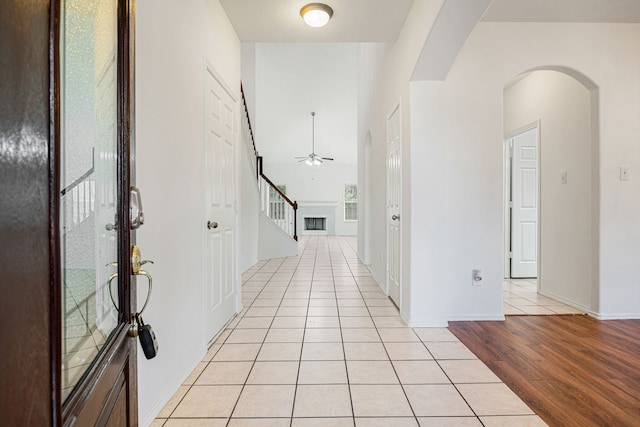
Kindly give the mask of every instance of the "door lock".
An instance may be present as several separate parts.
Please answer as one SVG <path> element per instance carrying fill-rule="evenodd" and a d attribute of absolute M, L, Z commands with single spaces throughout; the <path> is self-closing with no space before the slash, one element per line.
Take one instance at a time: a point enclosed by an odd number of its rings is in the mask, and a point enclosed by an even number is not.
<path fill-rule="evenodd" d="M 217 222 L 213 221 L 208 221 L 207 224 L 208 229 L 214 229 L 218 228 L 219 224 Z"/>
<path fill-rule="evenodd" d="M 135 230 L 144 224 L 144 213 L 142 207 L 142 203 L 140 191 L 136 186 L 132 186 L 130 190 L 130 226 L 131 230 Z"/>

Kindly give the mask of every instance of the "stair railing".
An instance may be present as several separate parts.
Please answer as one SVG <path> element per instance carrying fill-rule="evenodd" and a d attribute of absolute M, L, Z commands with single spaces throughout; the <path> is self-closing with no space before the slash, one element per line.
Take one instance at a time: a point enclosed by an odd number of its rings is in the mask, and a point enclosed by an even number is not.
<path fill-rule="evenodd" d="M 275 223 L 295 240 L 298 241 L 297 228 L 297 213 L 298 205 L 296 201 L 291 201 L 263 172 L 263 157 L 259 156 L 256 147 L 254 135 L 250 120 L 244 89 L 241 84 L 241 92 L 245 113 L 242 118 L 242 123 L 244 132 L 251 142 L 255 159 L 254 165 L 256 172 L 256 177 L 258 181 L 261 203 L 261 210 Z"/>
<path fill-rule="evenodd" d="M 262 156 L 257 156 L 258 165 L 259 185 L 261 201 L 261 210 L 279 226 L 283 230 L 295 240 L 298 241 L 297 228 L 297 213 L 298 205 L 296 201 L 292 201 L 262 172 Z"/>
<path fill-rule="evenodd" d="M 255 138 L 252 125 L 251 125 L 249 113 L 247 103 L 243 86 L 241 85 L 241 95 L 244 109 L 244 113 L 241 120 L 243 132 L 247 138 L 250 143 L 249 150 L 253 152 L 252 160 L 252 164 L 256 173 L 256 179 L 259 179 L 258 157 L 259 157 L 256 147 L 255 142 Z"/>

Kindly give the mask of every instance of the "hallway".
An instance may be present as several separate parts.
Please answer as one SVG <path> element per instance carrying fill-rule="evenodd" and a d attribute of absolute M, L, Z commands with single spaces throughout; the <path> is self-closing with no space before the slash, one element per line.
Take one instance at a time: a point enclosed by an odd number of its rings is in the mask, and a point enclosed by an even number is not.
<path fill-rule="evenodd" d="M 314 237 L 300 238 L 298 257 L 260 262 L 245 273 L 243 279 L 244 311 L 235 318 L 212 346 L 208 354 L 160 413 L 152 426 L 328 426 L 520 426 L 546 425 L 480 361 L 445 328 L 408 328 L 402 323 L 397 309 L 379 288 L 365 266 L 358 262 L 355 250 L 356 240 L 352 237 Z"/>

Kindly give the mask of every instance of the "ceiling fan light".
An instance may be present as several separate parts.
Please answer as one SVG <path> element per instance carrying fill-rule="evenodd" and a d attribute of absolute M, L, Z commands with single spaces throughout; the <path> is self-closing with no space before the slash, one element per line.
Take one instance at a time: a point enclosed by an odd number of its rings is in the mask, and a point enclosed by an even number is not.
<path fill-rule="evenodd" d="M 304 20 L 306 24 L 312 27 L 321 27 L 327 24 L 333 15 L 333 11 L 331 7 L 325 4 L 321 3 L 311 3 L 302 7 L 300 11 L 300 15 Z"/>
<path fill-rule="evenodd" d="M 313 160 L 312 164 L 316 166 L 318 166 L 322 164 L 322 160 L 318 159 L 320 158 L 315 157 Z"/>
<path fill-rule="evenodd" d="M 309 166 L 312 166 L 314 161 L 312 158 L 308 158 L 305 160 L 305 164 Z"/>

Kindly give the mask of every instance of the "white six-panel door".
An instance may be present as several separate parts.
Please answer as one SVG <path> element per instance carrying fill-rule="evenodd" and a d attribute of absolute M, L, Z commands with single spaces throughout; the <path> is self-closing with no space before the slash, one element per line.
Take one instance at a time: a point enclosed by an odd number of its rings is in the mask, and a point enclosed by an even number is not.
<path fill-rule="evenodd" d="M 387 232 L 388 270 L 387 277 L 389 297 L 400 307 L 400 288 L 401 244 L 400 221 L 401 191 L 401 156 L 400 152 L 401 140 L 401 129 L 400 108 L 398 106 L 387 120 L 387 141 L 388 145 L 387 152 Z"/>
<path fill-rule="evenodd" d="M 236 231 L 235 204 L 235 157 L 237 130 L 236 111 L 236 101 L 220 82 L 211 68 L 207 67 L 205 73 L 205 133 L 204 137 L 205 167 L 205 220 L 201 227 L 206 235 L 205 264 L 205 340 L 209 341 L 215 337 L 236 312 L 235 265 L 235 235 Z"/>
<path fill-rule="evenodd" d="M 537 277 L 538 246 L 537 242 L 538 234 L 538 126 L 511 137 L 510 143 L 512 150 L 512 183 L 511 187 L 512 199 L 511 224 L 511 278 L 532 278 Z"/>

